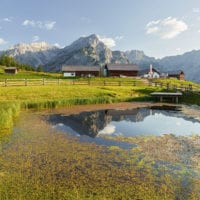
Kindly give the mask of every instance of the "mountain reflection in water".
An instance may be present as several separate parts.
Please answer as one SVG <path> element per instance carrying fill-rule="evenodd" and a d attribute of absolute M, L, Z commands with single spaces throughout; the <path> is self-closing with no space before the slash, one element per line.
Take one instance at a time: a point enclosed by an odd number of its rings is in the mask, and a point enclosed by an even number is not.
<path fill-rule="evenodd" d="M 115 136 L 116 135 L 130 136 L 143 135 L 158 135 L 167 134 L 171 133 L 177 135 L 183 135 L 200 134 L 200 121 L 193 118 L 187 116 L 178 109 L 176 107 L 166 108 L 162 109 L 162 107 L 153 107 L 151 108 L 142 108 L 123 110 L 103 110 L 88 112 L 83 112 L 79 114 L 65 115 L 57 114 L 53 114 L 48 116 L 47 121 L 51 124 L 57 129 L 67 132 L 74 135 L 86 135 L 90 137 L 94 138 L 98 135 L 107 134 Z"/>

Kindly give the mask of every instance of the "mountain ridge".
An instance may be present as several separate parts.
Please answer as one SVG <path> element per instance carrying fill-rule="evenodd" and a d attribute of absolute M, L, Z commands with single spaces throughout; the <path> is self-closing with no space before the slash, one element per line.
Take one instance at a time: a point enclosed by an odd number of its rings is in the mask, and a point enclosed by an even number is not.
<path fill-rule="evenodd" d="M 0 52 L 0 55 L 5 54 L 15 58 L 18 62 L 29 64 L 36 68 L 40 65 L 42 65 L 45 71 L 60 71 L 62 65 L 95 65 L 102 66 L 108 63 L 128 64 L 131 63 L 137 64 L 141 70 L 148 68 L 150 64 L 159 70 L 164 71 L 168 71 L 175 70 L 179 69 L 185 71 L 185 78 L 196 82 L 200 82 L 200 77 L 197 76 L 200 72 L 200 50 L 193 50 L 185 53 L 181 55 L 169 56 L 159 59 L 152 57 L 147 56 L 144 52 L 139 50 L 121 51 L 113 51 L 105 44 L 99 39 L 98 35 L 93 34 L 85 37 L 81 37 L 67 46 L 63 48 L 57 48 L 56 46 L 50 45 L 44 42 L 38 43 L 24 44 L 24 43 L 15 45 L 7 50 Z"/>

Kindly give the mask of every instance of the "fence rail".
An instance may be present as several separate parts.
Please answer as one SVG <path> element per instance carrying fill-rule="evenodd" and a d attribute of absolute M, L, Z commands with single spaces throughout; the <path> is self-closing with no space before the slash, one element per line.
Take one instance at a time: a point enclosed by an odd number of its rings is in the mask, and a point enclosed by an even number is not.
<path fill-rule="evenodd" d="M 195 86 L 191 84 L 178 84 L 180 85 L 167 83 L 157 82 L 149 82 L 149 84 L 150 86 L 159 87 L 169 90 L 172 90 L 186 92 L 198 92 L 199 94 L 200 90 L 200 86 L 198 87 L 199 86 Z"/>
<path fill-rule="evenodd" d="M 89 80 L 91 79 L 85 80 L 59 79 L 44 79 L 46 78 L 40 79 L 28 79 L 24 78 L 26 79 L 0 79 L 0 86 L 4 87 L 19 86 L 26 86 L 53 85 L 85 85 L 104 86 L 140 86 L 145 85 L 145 83 L 138 81 L 133 80 L 133 81 L 124 81 L 112 80 L 114 81 L 108 80 Z"/>

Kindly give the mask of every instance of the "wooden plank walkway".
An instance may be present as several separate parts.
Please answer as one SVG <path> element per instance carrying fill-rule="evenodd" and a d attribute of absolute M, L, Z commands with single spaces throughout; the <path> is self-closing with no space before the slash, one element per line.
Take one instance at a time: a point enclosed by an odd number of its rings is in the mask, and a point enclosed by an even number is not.
<path fill-rule="evenodd" d="M 151 96 L 160 98 L 160 102 L 164 101 L 163 100 L 163 98 L 172 98 L 173 101 L 174 99 L 177 104 L 178 102 L 178 98 L 182 96 L 182 93 L 180 92 L 173 92 L 175 93 L 171 92 L 155 92 L 151 93 Z"/>

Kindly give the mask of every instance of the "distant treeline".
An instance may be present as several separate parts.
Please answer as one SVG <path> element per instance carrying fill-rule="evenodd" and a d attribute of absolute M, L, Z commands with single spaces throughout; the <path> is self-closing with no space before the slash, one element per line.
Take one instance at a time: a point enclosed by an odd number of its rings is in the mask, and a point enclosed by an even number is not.
<path fill-rule="evenodd" d="M 32 65 L 27 64 L 23 64 L 17 61 L 13 58 L 7 55 L 2 55 L 0 58 L 0 65 L 8 67 L 17 67 L 19 69 L 30 71 L 35 71 L 34 67 L 30 66 Z"/>

